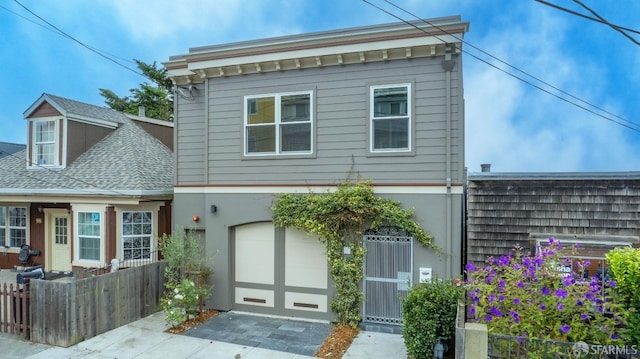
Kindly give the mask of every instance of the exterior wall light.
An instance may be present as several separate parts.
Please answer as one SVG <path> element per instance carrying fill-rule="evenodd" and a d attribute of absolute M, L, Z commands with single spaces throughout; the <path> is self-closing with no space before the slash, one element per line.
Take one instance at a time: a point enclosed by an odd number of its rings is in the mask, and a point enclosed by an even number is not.
<path fill-rule="evenodd" d="M 200 219 L 198 215 L 194 215 L 192 218 L 193 222 L 198 222 Z"/>

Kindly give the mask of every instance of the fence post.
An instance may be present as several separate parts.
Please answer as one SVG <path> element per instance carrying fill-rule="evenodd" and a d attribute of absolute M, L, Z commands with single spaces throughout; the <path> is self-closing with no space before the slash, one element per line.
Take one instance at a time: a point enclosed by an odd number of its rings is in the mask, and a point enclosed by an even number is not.
<path fill-rule="evenodd" d="M 464 359 L 486 359 L 488 356 L 488 331 L 486 325 L 477 323 L 465 323 L 464 348 Z"/>

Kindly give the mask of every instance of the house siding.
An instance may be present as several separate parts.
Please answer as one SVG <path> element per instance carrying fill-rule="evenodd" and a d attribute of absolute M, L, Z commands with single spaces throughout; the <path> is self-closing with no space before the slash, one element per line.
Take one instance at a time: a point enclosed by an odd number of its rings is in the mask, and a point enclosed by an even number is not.
<path fill-rule="evenodd" d="M 71 164 L 74 160 L 113 131 L 110 129 L 69 120 L 67 122 L 68 126 L 67 147 L 67 165 Z M 61 130 L 60 132 L 62 137 L 63 130 Z"/>
<path fill-rule="evenodd" d="M 480 265 L 490 256 L 496 257 L 510 253 L 515 244 L 525 248 L 530 248 L 529 238 L 532 233 L 540 233 L 582 236 L 632 236 L 637 238 L 640 234 L 640 178 L 600 179 L 488 179 L 481 176 L 470 176 L 468 190 L 467 261 Z"/>
<path fill-rule="evenodd" d="M 281 72 L 276 72 L 238 77 L 216 78 L 209 81 L 208 127 L 204 127 L 204 90 L 193 101 L 179 100 L 180 129 L 177 133 L 177 184 L 280 183 L 333 183 L 342 179 L 352 172 L 381 183 L 445 182 L 446 114 L 445 77 L 440 58 L 421 58 L 417 59 Z M 294 158 L 285 156 L 275 158 L 243 157 L 243 97 L 249 95 L 294 91 L 314 90 L 315 155 Z M 368 153 L 369 85 L 391 83 L 412 83 L 414 93 L 415 155 L 372 155 Z M 452 73 L 451 177 L 454 182 L 462 182 L 463 175 L 461 91 L 459 77 L 460 61 Z M 296 169 L 296 176 L 292 179 L 290 172 L 293 165 Z M 208 148 L 206 167 L 204 148 Z M 207 136 L 209 145 L 203 146 Z"/>

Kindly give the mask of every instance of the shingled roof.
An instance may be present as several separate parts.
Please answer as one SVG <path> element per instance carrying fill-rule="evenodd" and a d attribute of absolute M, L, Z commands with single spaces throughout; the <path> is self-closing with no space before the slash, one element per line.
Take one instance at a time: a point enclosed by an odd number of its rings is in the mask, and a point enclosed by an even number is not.
<path fill-rule="evenodd" d="M 9 195 L 13 194 L 28 195 L 48 194 L 53 195 L 92 195 L 129 196 L 170 195 L 173 191 L 173 153 L 164 144 L 144 130 L 122 113 L 111 109 L 92 105 L 48 94 L 44 94 L 46 98 L 68 118 L 78 117 L 111 122 L 118 126 L 115 130 L 78 157 L 64 169 L 27 168 L 27 155 L 26 150 L 21 151 L 0 159 L 0 195 Z"/>

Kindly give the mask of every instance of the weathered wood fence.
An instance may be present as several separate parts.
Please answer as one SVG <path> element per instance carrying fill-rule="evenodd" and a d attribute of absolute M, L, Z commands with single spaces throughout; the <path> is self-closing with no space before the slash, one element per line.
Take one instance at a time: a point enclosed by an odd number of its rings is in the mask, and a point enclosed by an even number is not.
<path fill-rule="evenodd" d="M 88 278 L 66 281 L 32 280 L 30 285 L 31 315 L 31 340 L 34 342 L 67 347 L 147 316 L 160 310 L 160 299 L 164 292 L 164 274 L 165 262 L 157 262 Z"/>
<path fill-rule="evenodd" d="M 0 332 L 22 335 L 25 339 L 29 339 L 29 291 L 23 291 L 23 285 L 3 283 L 0 289 Z"/>

